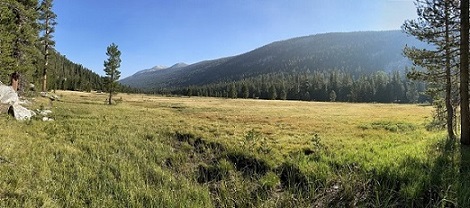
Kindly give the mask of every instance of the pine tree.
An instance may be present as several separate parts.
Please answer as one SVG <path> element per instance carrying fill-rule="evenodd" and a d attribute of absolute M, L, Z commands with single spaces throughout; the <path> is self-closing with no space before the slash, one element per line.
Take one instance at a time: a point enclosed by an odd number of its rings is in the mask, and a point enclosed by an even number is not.
<path fill-rule="evenodd" d="M 280 95 L 281 96 L 279 96 L 281 100 L 286 100 L 287 98 L 287 90 L 284 82 L 281 83 Z"/>
<path fill-rule="evenodd" d="M 403 26 L 404 31 L 416 37 L 421 40 L 436 46 L 436 50 L 429 50 L 405 47 L 404 54 L 412 60 L 414 64 L 426 68 L 427 72 L 423 72 L 414 70 L 408 74 L 409 78 L 424 80 L 433 83 L 437 91 L 445 92 L 445 109 L 447 113 L 446 120 L 447 130 L 449 138 L 453 139 L 455 136 L 453 129 L 454 110 L 452 102 L 453 98 L 451 93 L 454 89 L 453 84 L 455 82 L 452 69 L 458 65 L 457 60 L 458 53 L 457 40 L 459 33 L 458 17 L 459 13 L 458 6 L 458 1 L 454 0 L 439 1 L 429 0 L 417 0 L 416 2 L 419 19 L 415 20 L 407 20 Z M 440 108 L 443 105 L 435 105 Z M 440 94 L 433 94 L 438 96 Z M 441 111 L 439 108 L 437 111 Z"/>
<path fill-rule="evenodd" d="M 228 97 L 233 99 L 237 98 L 237 90 L 234 82 L 232 82 L 229 88 L 228 93 Z"/>
<path fill-rule="evenodd" d="M 335 102 L 336 100 L 336 96 L 337 98 L 336 93 L 334 90 L 332 90 L 329 95 L 330 99 L 330 102 Z"/>
<path fill-rule="evenodd" d="M 270 100 L 274 100 L 277 99 L 277 91 L 275 86 L 274 85 L 270 85 L 272 86 L 269 88 L 269 98 Z"/>
<path fill-rule="evenodd" d="M 120 66 L 121 61 L 120 57 L 121 53 L 118 49 L 118 46 L 113 43 L 111 45 L 107 47 L 107 51 L 106 54 L 108 57 L 107 61 L 104 61 L 104 71 L 106 74 L 106 84 L 109 95 L 108 104 L 111 105 L 112 103 L 112 96 L 115 91 L 117 87 L 117 82 L 116 82 L 120 77 L 120 71 L 118 70 Z"/>
<path fill-rule="evenodd" d="M 249 89 L 246 83 L 243 83 L 242 87 L 241 91 L 242 89 L 243 98 L 247 99 L 249 96 Z"/>
<path fill-rule="evenodd" d="M 12 9 L 11 3 L 7 1 L 3 2 L 0 2 L 0 26 L 1 24 L 0 31 L 0 66 L 8 71 L 6 72 L 12 71 L 14 67 L 14 60 L 12 54 L 12 46 L 14 35 L 11 30 L 14 26 L 14 21 L 13 23 L 14 15 Z M 7 76 L 4 76 L 2 81 L 6 81 Z"/>
<path fill-rule="evenodd" d="M 37 13 L 36 8 L 38 4 L 38 0 L 2 0 L 0 3 L 0 64 L 8 74 L 14 71 L 18 71 L 24 76 L 29 74 L 34 68 L 34 63 L 38 55 L 38 50 L 35 45 L 38 35 L 38 31 L 36 23 L 37 17 Z"/>
<path fill-rule="evenodd" d="M 192 88 L 190 87 L 188 87 L 186 91 L 186 95 L 189 97 L 191 97 L 193 93 Z"/>
<path fill-rule="evenodd" d="M 42 87 L 42 91 L 47 91 L 47 76 L 49 60 L 50 52 L 54 47 L 55 43 L 52 39 L 53 37 L 52 32 L 53 34 L 55 30 L 56 20 L 57 15 L 52 11 L 53 0 L 43 0 L 40 5 L 39 9 L 39 13 L 40 28 L 42 32 L 42 37 L 40 37 L 40 43 L 43 47 L 44 63 L 42 75 L 43 82 Z"/>

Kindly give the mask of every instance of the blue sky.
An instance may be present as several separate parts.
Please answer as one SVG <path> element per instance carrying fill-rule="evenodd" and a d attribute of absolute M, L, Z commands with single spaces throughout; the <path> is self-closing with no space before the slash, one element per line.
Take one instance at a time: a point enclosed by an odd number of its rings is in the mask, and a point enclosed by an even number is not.
<path fill-rule="evenodd" d="M 412 0 L 55 0 L 54 11 L 58 15 L 55 36 L 57 50 L 74 62 L 79 63 L 103 76 L 103 63 L 106 58 L 106 47 L 115 42 L 122 52 L 121 79 L 129 76 L 140 70 L 159 65 L 170 66 L 179 62 L 191 63 L 241 54 L 273 42 L 301 36 L 330 32 L 369 31 L 400 29 L 401 24 L 407 19 L 416 19 L 415 8 Z"/>

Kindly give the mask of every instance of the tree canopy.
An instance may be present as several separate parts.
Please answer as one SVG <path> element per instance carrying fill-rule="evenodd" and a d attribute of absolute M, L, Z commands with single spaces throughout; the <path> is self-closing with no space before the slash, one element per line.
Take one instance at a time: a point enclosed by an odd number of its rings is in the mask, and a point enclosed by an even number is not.
<path fill-rule="evenodd" d="M 117 44 L 112 43 L 111 45 L 107 47 L 107 51 L 106 54 L 108 58 L 104 63 L 104 71 L 106 74 L 106 89 L 109 93 L 109 97 L 108 102 L 111 106 L 112 102 L 112 95 L 116 90 L 118 86 L 117 79 L 118 81 L 120 77 L 120 73 L 119 69 L 121 61 L 120 57 L 121 53 L 118 48 Z"/>

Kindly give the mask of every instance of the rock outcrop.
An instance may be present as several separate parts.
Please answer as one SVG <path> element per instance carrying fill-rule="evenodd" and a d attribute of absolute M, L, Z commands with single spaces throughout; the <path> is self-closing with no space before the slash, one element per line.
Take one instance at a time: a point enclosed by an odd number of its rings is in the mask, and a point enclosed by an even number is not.
<path fill-rule="evenodd" d="M 0 103 L 4 106 L 8 106 L 8 113 L 12 115 L 18 120 L 22 121 L 31 119 L 31 117 L 35 116 L 35 112 L 29 110 L 21 105 L 24 102 L 21 102 L 16 91 L 11 86 L 7 86 L 0 83 Z"/>

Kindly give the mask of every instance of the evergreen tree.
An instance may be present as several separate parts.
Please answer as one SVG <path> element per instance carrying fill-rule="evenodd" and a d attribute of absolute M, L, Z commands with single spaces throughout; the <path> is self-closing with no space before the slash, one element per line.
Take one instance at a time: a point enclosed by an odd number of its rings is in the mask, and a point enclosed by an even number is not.
<path fill-rule="evenodd" d="M 219 97 L 233 97 L 229 94 L 236 92 L 236 96 L 245 96 L 246 91 L 244 86 L 252 92 L 253 98 L 268 99 L 272 99 L 273 85 L 277 95 L 275 99 L 305 100 L 330 101 L 330 95 L 331 91 L 335 91 L 336 97 L 335 101 L 366 102 L 380 102 L 384 103 L 397 101 L 404 102 L 414 102 L 408 98 L 419 96 L 418 100 L 425 101 L 426 97 L 419 95 L 427 89 L 422 82 L 413 82 L 416 86 L 414 90 L 405 76 L 396 71 L 392 73 L 378 72 L 361 76 L 357 79 L 354 78 L 351 72 L 335 72 L 338 80 L 335 87 L 338 90 L 333 90 L 333 86 L 330 82 L 331 78 L 329 69 L 325 71 L 317 71 L 313 73 L 305 75 L 294 74 L 276 73 L 248 78 L 230 83 L 224 82 L 200 86 L 192 86 L 193 92 L 197 92 L 197 94 Z M 186 95 L 186 87 L 177 89 L 170 91 L 174 94 Z M 267 88 L 266 97 L 258 97 L 261 93 L 263 87 Z M 299 98 L 299 91 L 304 95 Z M 261 83 L 266 83 L 265 86 Z"/>
<path fill-rule="evenodd" d="M 228 97 L 233 99 L 236 98 L 237 98 L 237 92 L 236 88 L 235 83 L 232 82 L 229 88 L 228 93 Z"/>
<path fill-rule="evenodd" d="M 330 99 L 331 102 L 335 102 L 336 100 L 336 96 L 337 98 L 336 93 L 334 90 L 332 90 L 329 95 Z"/>
<path fill-rule="evenodd" d="M 107 91 L 108 89 L 109 95 L 108 104 L 111 105 L 112 103 L 112 96 L 115 91 L 117 86 L 117 82 L 116 82 L 120 77 L 120 71 L 118 70 L 120 66 L 121 61 L 120 57 L 121 53 L 118 49 L 118 46 L 113 43 L 111 45 L 107 47 L 107 51 L 106 54 L 108 57 L 107 61 L 104 61 L 104 70 L 107 76 L 106 79 Z"/>
<path fill-rule="evenodd" d="M 282 82 L 280 91 L 280 95 L 279 96 L 281 100 L 286 100 L 287 98 L 287 92 L 286 87 L 284 82 Z"/>
<path fill-rule="evenodd" d="M 186 91 L 186 95 L 189 97 L 191 97 L 193 93 L 192 88 L 190 87 L 188 87 Z"/>
<path fill-rule="evenodd" d="M 311 86 L 308 80 L 305 80 L 301 85 L 300 90 L 301 100 L 308 101 L 309 101 L 311 96 L 309 90 L 310 86 Z"/>
<path fill-rule="evenodd" d="M 12 10 L 12 3 L 8 1 L 0 2 L 0 23 L 1 27 L 0 28 L 0 66 L 5 69 L 7 73 L 13 71 L 14 61 L 12 54 L 12 46 L 14 35 L 11 31 L 14 26 L 14 14 Z M 2 81 L 6 81 L 6 74 L 2 76 Z"/>
<path fill-rule="evenodd" d="M 52 32 L 53 34 L 55 30 L 56 20 L 57 15 L 52 11 L 53 0 L 43 0 L 40 5 L 39 9 L 39 13 L 40 28 L 42 31 L 42 36 L 40 39 L 40 43 L 43 48 L 44 62 L 43 70 L 42 75 L 43 82 L 42 87 L 42 91 L 47 91 L 47 78 L 49 59 L 50 54 L 50 50 L 54 47 L 55 43 L 52 39 L 53 37 Z"/>
<path fill-rule="evenodd" d="M 37 17 L 37 13 L 36 9 L 38 4 L 38 0 L 2 0 L 0 3 L 0 23 L 1 27 L 0 32 L 0 63 L 7 73 L 2 75 L 5 82 L 7 75 L 14 71 L 20 72 L 23 76 L 27 76 L 31 75 L 38 55 L 38 50 L 35 44 L 38 37 L 38 31 L 36 23 Z"/>
<path fill-rule="evenodd" d="M 247 99 L 249 96 L 249 89 L 246 83 L 243 83 L 242 87 L 241 91 L 242 89 L 242 92 L 243 98 Z"/>
<path fill-rule="evenodd" d="M 419 98 L 418 88 L 417 84 L 418 85 L 415 81 L 408 81 L 407 84 L 407 89 L 406 93 L 407 101 L 410 103 L 417 103 Z"/>
<path fill-rule="evenodd" d="M 277 99 L 277 91 L 275 86 L 274 85 L 271 85 L 270 89 L 269 87 L 269 99 L 273 100 Z"/>
<path fill-rule="evenodd" d="M 459 33 L 458 28 L 458 1 L 454 0 L 439 1 L 429 0 L 417 0 L 416 2 L 419 19 L 406 21 L 403 27 L 404 31 L 416 37 L 421 40 L 436 46 L 436 50 L 430 50 L 405 47 L 404 54 L 412 60 L 414 64 L 426 68 L 427 72 L 412 71 L 409 75 L 411 78 L 424 80 L 436 83 L 437 90 L 445 92 L 445 106 L 447 114 L 446 122 L 448 135 L 449 138 L 454 138 L 453 124 L 454 112 L 452 102 L 453 78 L 452 68 L 457 65 L 457 60 L 458 52 L 456 39 Z M 442 105 L 435 105 L 439 107 Z"/>

